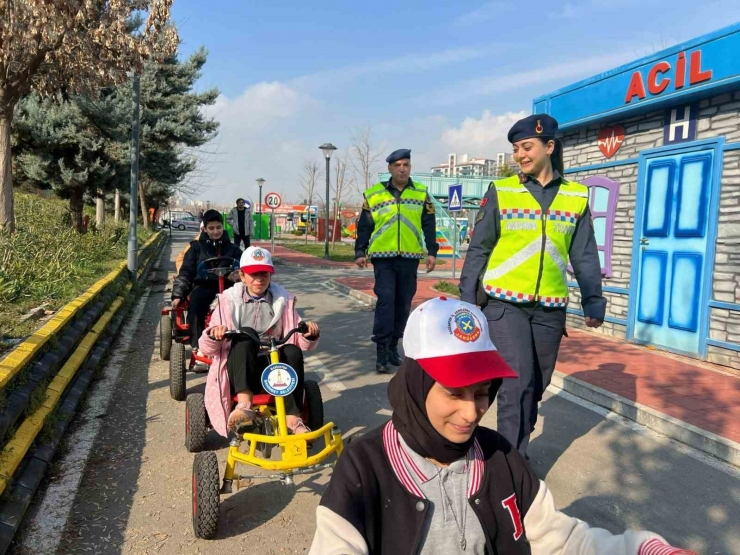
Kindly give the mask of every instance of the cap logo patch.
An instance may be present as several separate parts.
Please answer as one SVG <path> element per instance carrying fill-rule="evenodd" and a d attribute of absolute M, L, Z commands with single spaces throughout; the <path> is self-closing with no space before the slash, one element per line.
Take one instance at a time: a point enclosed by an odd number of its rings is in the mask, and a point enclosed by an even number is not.
<path fill-rule="evenodd" d="M 467 309 L 459 309 L 448 319 L 448 329 L 450 333 L 463 342 L 474 342 L 481 336 L 481 329 L 474 315 Z"/>
<path fill-rule="evenodd" d="M 535 129 L 536 133 L 541 134 L 544 130 L 540 120 L 537 120 L 537 125 Z"/>
<path fill-rule="evenodd" d="M 252 252 L 252 257 L 255 261 L 259 262 L 265 259 L 265 253 L 260 250 L 256 250 Z"/>

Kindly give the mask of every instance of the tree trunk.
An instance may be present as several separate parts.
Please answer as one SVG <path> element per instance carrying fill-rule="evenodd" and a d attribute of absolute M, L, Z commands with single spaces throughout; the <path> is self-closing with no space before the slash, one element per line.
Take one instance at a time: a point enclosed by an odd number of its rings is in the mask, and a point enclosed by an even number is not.
<path fill-rule="evenodd" d="M 142 216 L 143 224 L 145 228 L 149 228 L 149 220 L 148 215 L 146 198 L 145 189 L 143 184 L 141 180 L 139 180 L 138 189 L 139 187 L 139 199 Z"/>
<path fill-rule="evenodd" d="M 96 225 L 99 229 L 104 225 L 105 219 L 105 204 L 104 193 L 102 190 L 98 190 L 96 200 Z"/>
<path fill-rule="evenodd" d="M 114 203 L 114 220 L 117 224 L 121 219 L 121 201 L 120 192 L 117 188 L 115 192 Z"/>
<path fill-rule="evenodd" d="M 69 202 L 70 216 L 71 227 L 79 233 L 83 233 L 84 228 L 83 223 L 83 188 L 77 187 L 72 190 L 72 195 Z"/>
<path fill-rule="evenodd" d="M 11 134 L 11 127 L 13 110 L 11 107 L 7 114 L 0 114 L 0 231 L 4 230 L 11 233 L 15 232 L 14 206 L 13 197 L 12 171 Z"/>

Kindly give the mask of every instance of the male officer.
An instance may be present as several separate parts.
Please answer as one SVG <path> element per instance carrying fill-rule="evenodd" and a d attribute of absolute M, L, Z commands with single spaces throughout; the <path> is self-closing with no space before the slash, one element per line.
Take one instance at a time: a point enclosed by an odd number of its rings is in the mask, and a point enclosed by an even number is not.
<path fill-rule="evenodd" d="M 604 320 L 606 301 L 602 295 L 600 263 L 589 206 L 587 186 L 564 179 L 562 146 L 556 137 L 558 126 L 557 120 L 546 114 L 537 114 L 518 121 L 507 134 L 520 171 L 518 175 L 492 183 L 483 199 L 460 279 L 461 300 L 484 305 L 492 340 L 499 352 L 519 376 L 519 380 L 505 380 L 498 393 L 498 430 L 524 456 L 537 419 L 538 404 L 551 379 L 565 327 L 568 296 L 566 270 L 569 259 L 579 287 L 587 327 L 599 327 Z"/>
<path fill-rule="evenodd" d="M 399 367 L 401 360 L 398 350 L 398 342 L 402 335 L 410 312 L 412 300 L 416 292 L 419 260 L 424 258 L 424 249 L 426 244 L 426 269 L 429 273 L 435 268 L 438 248 L 436 241 L 436 226 L 434 206 L 428 196 L 426 185 L 411 181 L 411 150 L 401 149 L 393 152 L 386 159 L 391 177 L 390 181 L 378 183 L 365 191 L 363 209 L 359 220 L 355 248 L 355 261 L 358 267 L 364 268 L 369 257 L 374 267 L 375 281 L 374 291 L 377 298 L 373 331 L 373 340 L 377 346 L 376 371 L 387 374 L 389 363 Z"/>

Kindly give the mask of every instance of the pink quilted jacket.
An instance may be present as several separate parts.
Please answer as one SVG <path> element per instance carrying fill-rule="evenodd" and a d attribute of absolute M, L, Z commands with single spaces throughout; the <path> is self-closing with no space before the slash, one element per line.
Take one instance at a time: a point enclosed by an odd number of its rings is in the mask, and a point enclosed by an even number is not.
<path fill-rule="evenodd" d="M 232 303 L 239 303 L 245 285 L 239 283 L 216 297 L 216 304 L 208 327 L 203 333 L 199 341 L 199 348 L 203 354 L 213 358 L 213 362 L 208 373 L 205 394 L 205 405 L 212 426 L 222 436 L 227 437 L 227 423 L 231 408 L 231 394 L 226 364 L 231 344 L 229 340 L 217 341 L 208 336 L 208 331 L 213 327 L 224 325 L 229 329 L 234 329 L 232 318 Z M 273 307 L 276 311 L 282 308 L 280 319 L 283 333 L 294 329 L 301 320 L 295 306 L 297 298 L 277 283 L 271 283 L 270 290 L 273 296 Z M 289 342 L 306 351 L 315 349 L 319 340 L 310 341 L 301 334 L 295 333 Z"/>

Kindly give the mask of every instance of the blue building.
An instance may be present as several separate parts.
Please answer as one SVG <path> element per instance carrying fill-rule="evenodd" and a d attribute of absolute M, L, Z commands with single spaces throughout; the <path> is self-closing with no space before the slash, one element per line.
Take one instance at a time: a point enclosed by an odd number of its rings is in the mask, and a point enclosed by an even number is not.
<path fill-rule="evenodd" d="M 590 201 L 601 259 L 605 293 L 609 301 L 603 333 L 740 369 L 740 54 L 740 23 L 665 50 L 535 99 L 534 113 L 551 113 L 560 123 L 567 177 L 590 186 Z M 578 287 L 570 273 L 571 291 L 570 326 L 582 327 Z"/>

